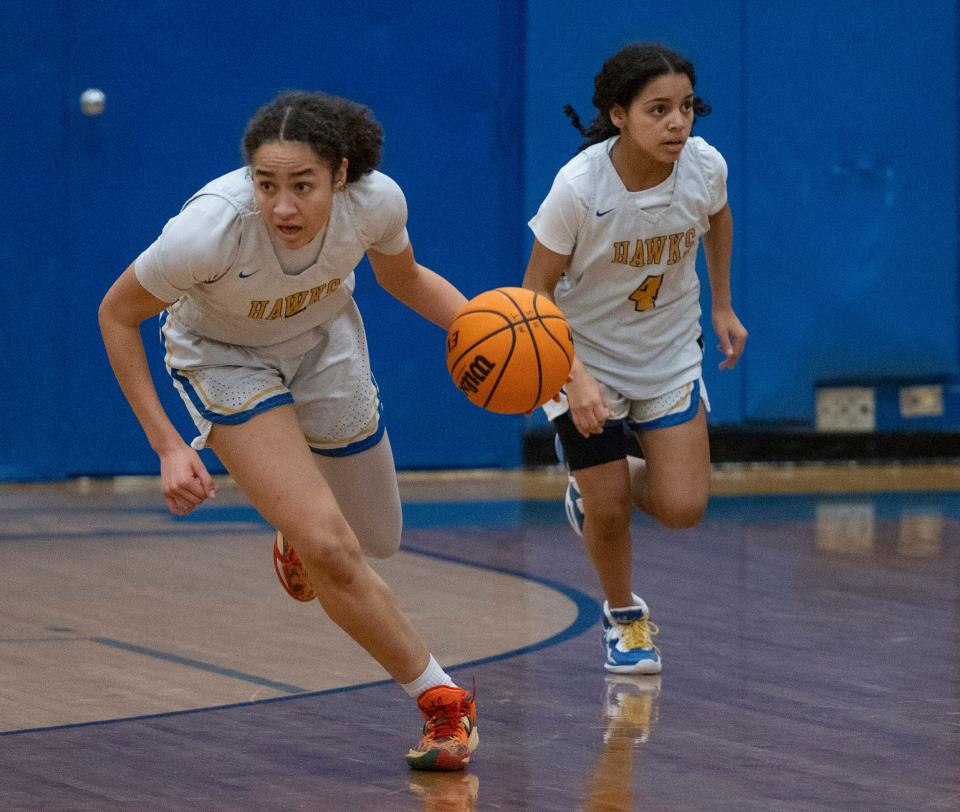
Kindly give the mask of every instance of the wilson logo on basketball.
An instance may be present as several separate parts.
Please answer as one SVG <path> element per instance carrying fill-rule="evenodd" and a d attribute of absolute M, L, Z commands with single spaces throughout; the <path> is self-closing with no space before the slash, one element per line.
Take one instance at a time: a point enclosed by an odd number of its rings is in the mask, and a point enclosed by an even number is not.
<path fill-rule="evenodd" d="M 465 393 L 475 393 L 479 391 L 479 387 L 497 365 L 481 355 L 477 355 L 473 360 L 468 367 L 465 368 L 461 374 L 457 385 L 459 389 Z"/>

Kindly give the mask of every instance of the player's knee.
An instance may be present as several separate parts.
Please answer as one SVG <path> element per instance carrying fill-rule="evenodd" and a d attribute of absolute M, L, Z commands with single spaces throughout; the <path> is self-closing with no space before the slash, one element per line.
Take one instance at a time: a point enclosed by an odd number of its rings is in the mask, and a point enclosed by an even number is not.
<path fill-rule="evenodd" d="M 316 520 L 297 538 L 288 536 L 302 561 L 313 578 L 343 584 L 351 581 L 361 560 L 360 548 L 354 535 L 346 521 L 341 515 L 329 515 Z"/>
<path fill-rule="evenodd" d="M 590 526 L 590 533 L 594 539 L 616 539 L 629 532 L 631 517 L 629 506 L 603 505 L 584 511 Z"/>
<path fill-rule="evenodd" d="M 706 500 L 694 497 L 685 499 L 673 499 L 666 503 L 654 506 L 653 514 L 658 522 L 669 529 L 689 529 L 697 526 L 703 517 L 706 507 Z"/>

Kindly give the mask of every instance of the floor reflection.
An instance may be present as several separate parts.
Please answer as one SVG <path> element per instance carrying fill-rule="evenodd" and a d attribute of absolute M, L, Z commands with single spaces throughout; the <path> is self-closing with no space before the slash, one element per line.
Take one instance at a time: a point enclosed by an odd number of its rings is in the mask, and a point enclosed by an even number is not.
<path fill-rule="evenodd" d="M 824 552 L 851 555 L 870 555 L 874 548 L 876 537 L 875 507 L 872 501 L 848 501 L 839 503 L 835 502 L 821 502 L 816 505 L 816 543 L 817 549 Z"/>
<path fill-rule="evenodd" d="M 850 500 L 842 502 L 832 501 L 819 502 L 816 506 L 816 546 L 819 552 L 858 556 L 867 556 L 875 553 L 878 543 L 878 536 L 882 522 L 878 515 L 878 509 L 875 502 L 868 500 Z M 916 506 L 905 506 L 897 518 L 896 552 L 901 555 L 914 558 L 930 558 L 939 555 L 942 548 L 944 528 L 944 517 L 938 509 Z"/>
<path fill-rule="evenodd" d="M 624 810 L 635 810 L 639 793 L 634 782 L 634 762 L 641 746 L 649 740 L 658 718 L 661 676 L 610 674 L 605 679 L 603 710 L 605 725 L 602 747 L 589 785 L 585 809 L 589 812 Z"/>
<path fill-rule="evenodd" d="M 931 558 L 937 556 L 941 551 L 943 540 L 944 520 L 942 515 L 938 512 L 926 512 L 924 513 L 906 513 L 902 515 L 900 521 L 897 548 L 899 553 L 906 556 L 918 558 Z"/>
<path fill-rule="evenodd" d="M 477 809 L 479 790 L 479 778 L 475 774 L 467 772 L 435 773 L 412 771 L 408 783 L 409 789 L 422 800 L 422 812 L 468 812 Z"/>

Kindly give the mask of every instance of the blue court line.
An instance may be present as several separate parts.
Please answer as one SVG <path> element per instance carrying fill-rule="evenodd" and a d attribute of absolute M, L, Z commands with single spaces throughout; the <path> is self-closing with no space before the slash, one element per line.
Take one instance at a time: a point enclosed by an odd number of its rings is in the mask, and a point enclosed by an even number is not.
<path fill-rule="evenodd" d="M 446 667 L 449 673 L 505 660 L 554 646 L 578 636 L 598 622 L 601 608 L 594 599 L 574 588 L 556 581 L 516 570 L 493 566 L 419 548 L 403 547 L 404 551 L 477 569 L 509 575 L 540 584 L 563 594 L 575 603 L 578 615 L 567 628 L 544 640 L 499 654 Z M 37 733 L 43 733 L 184 716 L 200 713 L 217 712 L 287 701 L 324 697 L 376 687 L 395 684 L 394 680 L 388 678 L 354 685 L 230 704 L 111 719 L 0 732 L 0 737 Z M 197 662 L 169 655 L 162 657 L 190 665 Z M 137 653 L 163 654 L 136 646 Z M 129 644 L 109 641 L 121 648 L 128 648 Z M 105 643 L 110 638 L 90 638 Z"/>
<path fill-rule="evenodd" d="M 79 638 L 93 641 L 103 645 L 204 671 L 239 680 L 253 683 L 261 686 L 291 694 L 303 693 L 306 689 L 296 686 L 271 680 L 257 676 L 169 653 L 109 638 L 97 637 Z"/>

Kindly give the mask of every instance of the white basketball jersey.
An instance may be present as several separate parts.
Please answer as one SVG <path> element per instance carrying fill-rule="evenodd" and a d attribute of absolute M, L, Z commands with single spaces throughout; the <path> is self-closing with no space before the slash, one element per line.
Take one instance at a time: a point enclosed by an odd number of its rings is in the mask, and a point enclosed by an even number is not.
<path fill-rule="evenodd" d="M 709 218 L 726 204 L 726 165 L 720 153 L 699 137 L 689 138 L 668 179 L 655 189 L 629 193 L 611 162 L 610 151 L 618 136 L 585 149 L 560 170 L 546 199 L 529 224 L 539 242 L 554 252 L 570 256 L 569 266 L 555 288 L 555 300 L 570 323 L 577 355 L 596 379 L 631 399 L 650 399 L 699 378 L 701 365 L 699 283 L 695 268 L 699 239 L 709 228 Z"/>
<path fill-rule="evenodd" d="M 170 318 L 196 334 L 225 343 L 253 347 L 271 346 L 303 336 L 306 343 L 312 342 L 311 329 L 334 318 L 351 299 L 355 284 L 354 269 L 369 247 L 390 255 L 400 252 L 407 244 L 405 200 L 398 185 L 380 172 L 371 172 L 333 196 L 333 205 L 316 261 L 297 274 L 284 273 L 254 200 L 253 186 L 247 168 L 240 168 L 210 182 L 187 201 L 181 213 L 167 224 L 161 237 L 136 260 L 135 271 L 143 287 L 162 300 L 170 302 Z M 192 213 L 193 221 L 184 215 L 195 201 L 201 205 Z M 305 351 L 307 346 L 300 348 L 294 340 L 290 351 Z M 212 218 L 208 228 L 198 214 Z"/>

